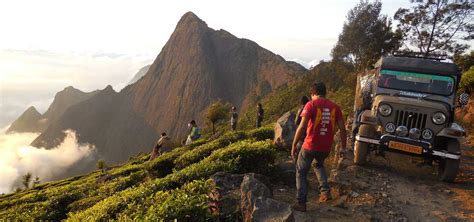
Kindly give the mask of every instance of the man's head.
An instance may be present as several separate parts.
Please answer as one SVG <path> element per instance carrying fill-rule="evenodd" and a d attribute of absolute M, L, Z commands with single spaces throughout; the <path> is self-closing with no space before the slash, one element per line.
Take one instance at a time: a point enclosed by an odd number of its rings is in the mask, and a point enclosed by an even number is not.
<path fill-rule="evenodd" d="M 312 85 L 310 93 L 312 98 L 319 97 L 325 97 L 326 95 L 326 87 L 324 83 L 322 82 L 316 82 Z"/>
<path fill-rule="evenodd" d="M 259 102 L 257 106 L 259 107 L 257 108 L 262 108 L 262 104 L 260 103 Z"/>
<path fill-rule="evenodd" d="M 189 124 L 189 125 L 194 126 L 196 126 L 196 121 L 195 120 L 191 120 Z"/>
<path fill-rule="evenodd" d="M 161 132 L 161 136 L 164 137 L 167 135 L 164 131 L 162 134 Z"/>
<path fill-rule="evenodd" d="M 233 111 L 236 111 L 236 107 L 234 105 L 232 108 Z"/>

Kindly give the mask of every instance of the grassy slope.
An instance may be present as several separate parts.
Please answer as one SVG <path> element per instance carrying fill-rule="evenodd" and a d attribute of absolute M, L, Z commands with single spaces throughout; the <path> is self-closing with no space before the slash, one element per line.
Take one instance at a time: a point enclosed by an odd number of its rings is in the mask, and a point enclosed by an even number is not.
<path fill-rule="evenodd" d="M 300 102 L 300 98 L 305 95 L 309 96 L 309 92 L 311 84 L 316 81 L 321 81 L 327 84 L 328 92 L 327 97 L 339 104 L 345 115 L 351 115 L 353 108 L 353 99 L 354 97 L 356 76 L 353 73 L 353 69 L 350 65 L 326 62 L 322 62 L 310 70 L 309 74 L 299 81 L 277 90 L 275 93 L 271 94 L 262 101 L 265 113 L 264 125 L 274 123 L 280 116 L 289 111 L 297 111 Z M 256 108 L 250 110 L 244 111 L 241 116 L 238 127 L 241 129 L 249 129 L 255 127 L 256 112 Z"/>
<path fill-rule="evenodd" d="M 75 221 L 113 219 L 144 219 L 151 220 L 188 219 L 189 214 L 202 218 L 214 219 L 208 208 L 210 200 L 208 193 L 214 187 L 207 179 L 216 171 L 224 171 L 241 173 L 248 172 L 263 172 L 269 169 L 275 158 L 275 150 L 269 141 L 263 141 L 273 137 L 271 125 L 285 112 L 297 109 L 300 97 L 308 93 L 311 82 L 322 81 L 327 84 L 329 92 L 328 98 L 336 101 L 348 116 L 352 110 L 354 76 L 350 66 L 323 62 L 314 68 L 300 81 L 280 89 L 262 101 L 265 109 L 265 124 L 271 126 L 255 130 L 248 130 L 254 128 L 256 112 L 254 109 L 242 113 L 239 128 L 247 130 L 227 133 L 210 142 L 200 140 L 190 146 L 177 148 L 152 161 L 147 161 L 150 155 L 143 155 L 133 158 L 125 165 L 108 170 L 109 180 L 97 184 L 97 179 L 104 175 L 100 172 L 96 171 L 86 175 L 41 184 L 34 188 L 0 197 L 0 218 L 60 220 L 65 219 Z M 217 129 L 222 133 L 228 130 L 228 124 L 222 123 Z"/>
<path fill-rule="evenodd" d="M 218 171 L 225 171 L 238 173 L 253 172 L 265 173 L 271 166 L 275 158 L 275 150 L 269 139 L 273 137 L 273 131 L 267 127 L 244 132 L 240 131 L 228 133 L 209 143 L 198 142 L 186 147 L 180 147 L 153 160 L 148 162 L 149 155 L 142 155 L 134 158 L 125 165 L 108 170 L 109 180 L 101 184 L 96 181 L 103 175 L 99 170 L 86 175 L 45 183 L 30 189 L 0 197 L 0 218 L 7 219 L 32 220 L 58 220 L 67 219 L 73 221 L 140 219 L 155 220 L 184 219 L 190 215 L 201 218 L 214 219 L 208 207 L 211 200 L 208 194 L 213 187 L 212 183 L 208 180 L 211 175 Z"/>

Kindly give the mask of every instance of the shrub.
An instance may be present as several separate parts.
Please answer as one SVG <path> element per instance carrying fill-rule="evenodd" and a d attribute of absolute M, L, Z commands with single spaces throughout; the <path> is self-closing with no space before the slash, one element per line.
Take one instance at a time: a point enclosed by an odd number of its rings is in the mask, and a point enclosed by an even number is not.
<path fill-rule="evenodd" d="M 210 156 L 199 162 L 191 165 L 181 170 L 162 178 L 155 179 L 154 181 L 142 183 L 140 186 L 129 188 L 101 201 L 92 207 L 84 211 L 75 214 L 71 214 L 69 219 L 73 221 L 94 220 L 104 220 L 115 219 L 118 214 L 133 203 L 137 202 L 141 202 L 154 193 L 160 191 L 174 189 L 194 180 L 206 179 L 213 174 L 219 171 L 225 171 L 237 173 L 254 172 L 264 172 L 274 161 L 276 151 L 273 145 L 268 141 L 257 142 L 253 143 L 249 141 L 242 141 L 212 153 Z"/>
<path fill-rule="evenodd" d="M 460 83 L 460 89 L 467 89 L 471 90 L 471 94 L 474 90 L 474 67 L 471 67 L 469 70 L 463 73 Z"/>
<path fill-rule="evenodd" d="M 168 191 L 160 191 L 154 194 L 150 202 L 155 203 L 150 205 L 147 209 L 139 208 L 135 205 L 129 205 L 127 210 L 118 215 L 117 219 L 120 221 L 134 220 L 151 221 L 186 221 L 199 219 L 201 221 L 210 220 L 214 220 L 217 218 L 210 212 L 209 205 L 211 199 L 209 195 L 214 188 L 213 180 L 197 180 L 183 186 L 179 189 Z"/>
<path fill-rule="evenodd" d="M 155 159 L 146 163 L 145 165 L 145 169 L 152 175 L 156 177 L 162 177 L 172 172 L 172 170 L 175 166 L 174 161 L 175 159 L 184 153 L 190 148 L 187 147 L 180 147 L 182 148 L 177 148 L 169 152 L 165 153 L 161 155 Z"/>
<path fill-rule="evenodd" d="M 215 150 L 219 149 L 239 140 L 243 139 L 246 135 L 240 131 L 230 132 L 211 142 L 200 146 L 195 148 L 191 152 L 187 152 L 180 156 L 174 161 L 176 169 L 182 169 L 189 165 L 197 162 L 203 159 L 211 154 Z"/>
<path fill-rule="evenodd" d="M 254 138 L 257 140 L 262 140 L 273 139 L 274 137 L 274 131 L 272 127 L 270 126 L 266 126 L 260 128 L 251 130 L 247 132 L 247 137 L 250 138 Z"/>

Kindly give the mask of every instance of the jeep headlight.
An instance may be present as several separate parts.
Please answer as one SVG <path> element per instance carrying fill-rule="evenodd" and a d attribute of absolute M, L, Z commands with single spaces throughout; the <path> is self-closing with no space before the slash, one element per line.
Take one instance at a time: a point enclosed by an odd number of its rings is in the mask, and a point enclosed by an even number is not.
<path fill-rule="evenodd" d="M 389 116 L 392 112 L 392 107 L 390 105 L 386 104 L 381 104 L 383 105 L 380 105 L 378 109 L 379 113 L 383 116 Z"/>
<path fill-rule="evenodd" d="M 441 112 L 439 112 L 435 113 L 432 117 L 433 124 L 434 123 L 438 125 L 444 124 L 446 121 L 446 116 L 445 114 Z"/>
<path fill-rule="evenodd" d="M 399 136 L 403 137 L 407 136 L 408 132 L 408 131 L 407 127 L 403 126 L 398 126 L 396 129 L 396 134 Z"/>

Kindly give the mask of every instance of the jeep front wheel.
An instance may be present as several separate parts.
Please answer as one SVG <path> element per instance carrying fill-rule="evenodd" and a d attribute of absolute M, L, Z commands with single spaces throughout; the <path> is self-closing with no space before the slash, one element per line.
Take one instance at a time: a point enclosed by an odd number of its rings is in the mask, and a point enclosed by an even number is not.
<path fill-rule="evenodd" d="M 369 144 L 365 142 L 357 141 L 355 141 L 354 148 L 354 164 L 359 165 L 363 165 L 366 163 L 366 159 L 369 152 Z M 362 137 L 368 138 L 372 138 L 374 134 L 374 129 L 371 125 L 362 124 L 359 128 L 358 134 Z"/>
<path fill-rule="evenodd" d="M 460 159 L 444 159 L 439 162 L 439 166 L 438 171 L 439 175 L 439 179 L 445 182 L 454 182 L 455 179 L 459 168 L 460 163 Z M 448 152 L 459 152 L 460 148 L 460 146 L 459 141 L 455 140 L 450 140 L 446 142 Z"/>

